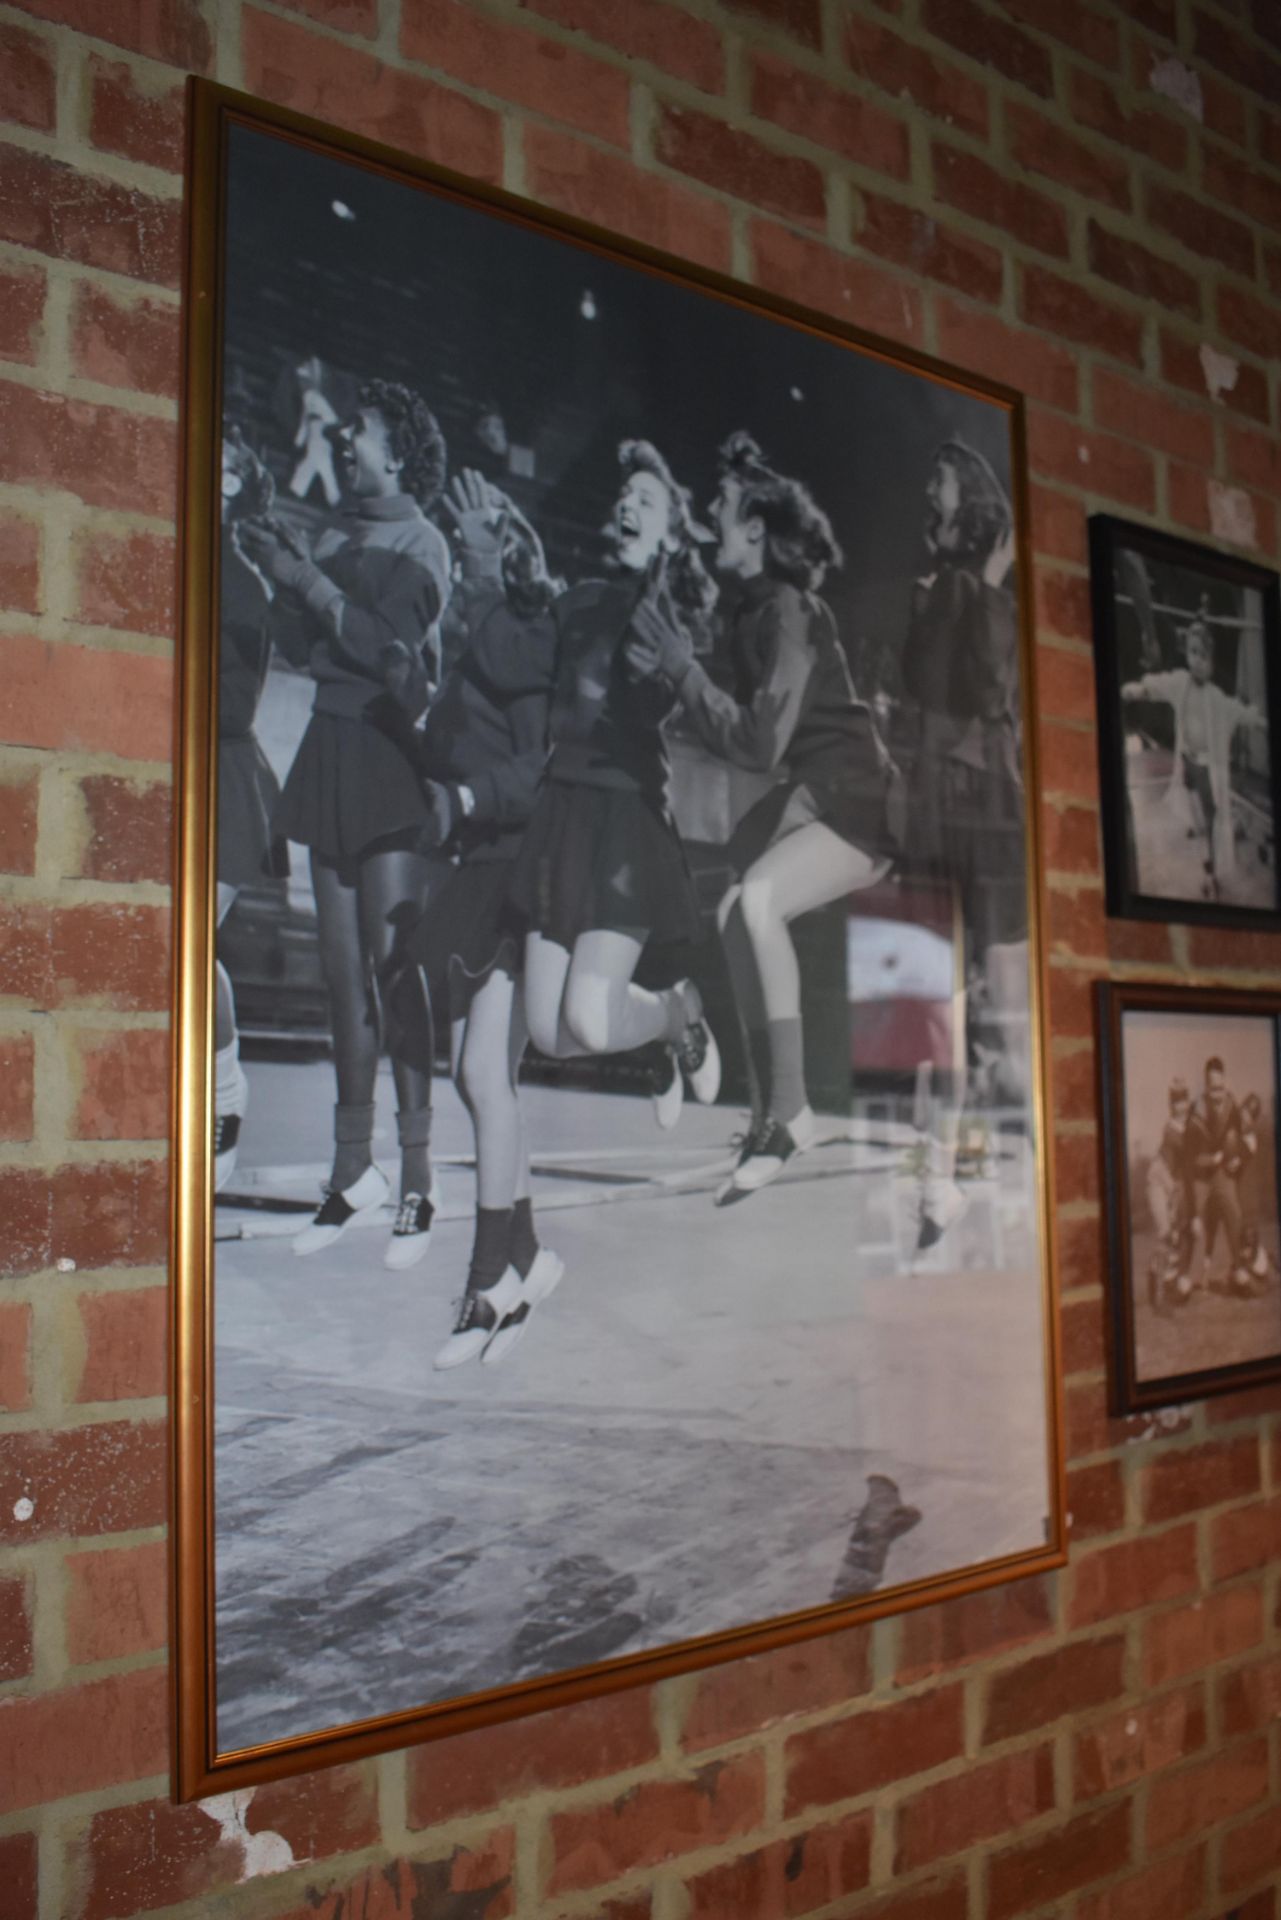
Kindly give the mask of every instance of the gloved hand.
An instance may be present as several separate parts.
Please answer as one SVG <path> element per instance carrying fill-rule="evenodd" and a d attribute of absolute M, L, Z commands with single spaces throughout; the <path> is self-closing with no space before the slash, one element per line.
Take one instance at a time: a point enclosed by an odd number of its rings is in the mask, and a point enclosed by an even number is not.
<path fill-rule="evenodd" d="M 503 494 L 489 484 L 481 473 L 473 469 L 465 469 L 452 480 L 451 489 L 441 497 L 441 503 L 455 524 L 461 543 L 464 572 L 498 577 L 511 506 Z"/>
<path fill-rule="evenodd" d="M 301 592 L 316 572 L 314 564 L 297 543 L 285 537 L 279 525 L 273 522 L 245 521 L 238 528 L 238 538 L 242 551 L 261 572 L 278 586 Z"/>
<path fill-rule="evenodd" d="M 633 613 L 624 647 L 624 659 L 635 678 L 664 677 L 674 686 L 678 685 L 694 662 L 693 643 L 680 621 L 666 583 L 666 556 L 661 557 Z"/>

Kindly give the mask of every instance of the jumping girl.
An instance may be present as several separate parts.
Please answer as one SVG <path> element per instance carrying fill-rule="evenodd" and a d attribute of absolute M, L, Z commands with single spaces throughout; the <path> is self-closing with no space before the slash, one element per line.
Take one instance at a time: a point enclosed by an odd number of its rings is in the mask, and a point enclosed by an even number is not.
<path fill-rule="evenodd" d="M 273 637 L 287 657 L 309 667 L 317 686 L 313 713 L 286 782 L 276 825 L 279 832 L 309 847 L 322 961 L 330 999 L 337 1092 L 334 1160 L 323 1204 L 293 1245 L 300 1255 L 328 1246 L 357 1216 L 374 1214 L 389 1196 L 388 1180 L 372 1159 L 374 1095 L 380 1050 L 385 1043 L 394 1068 L 401 1163 L 401 1204 L 384 1262 L 394 1268 L 410 1266 L 426 1253 L 433 1215 L 429 1146 L 433 1034 L 429 1002 L 408 948 L 424 902 L 429 868 L 417 845 L 427 812 L 413 760 L 412 720 L 426 705 L 436 626 L 448 594 L 450 552 L 425 513 L 444 485 L 445 446 L 436 421 L 419 395 L 391 382 L 371 381 L 362 389 L 356 413 L 336 435 L 338 470 L 354 507 L 343 522 L 322 532 L 311 557 L 272 526 L 244 530 L 251 557 L 277 588 Z"/>
<path fill-rule="evenodd" d="M 632 978 L 647 941 L 698 940 L 701 931 L 691 877 L 667 801 L 669 762 L 661 726 L 675 704 L 669 686 L 635 674 L 625 656 L 638 609 L 661 591 L 671 617 L 686 636 L 710 613 L 716 590 L 701 562 L 688 496 L 657 449 L 645 441 L 626 441 L 618 448 L 623 483 L 608 526 L 616 567 L 613 577 L 582 582 L 555 601 L 551 611 L 558 649 L 547 774 L 515 865 L 511 899 L 528 924 L 525 991 L 529 1028 L 536 1047 L 551 1057 L 613 1053 L 661 1042 L 664 1062 L 653 1092 L 659 1125 L 672 1126 L 680 1113 L 685 1073 L 697 1100 L 710 1102 L 719 1090 L 720 1062 L 696 989 L 688 979 L 660 992 L 639 987 Z"/>
<path fill-rule="evenodd" d="M 628 658 L 633 669 L 671 684 L 688 719 L 710 750 L 738 766 L 780 773 L 779 782 L 743 817 L 729 844 L 729 860 L 739 876 L 717 911 L 749 1062 L 753 1114 L 734 1175 L 718 1197 L 723 1202 L 751 1193 L 776 1178 L 790 1158 L 813 1144 L 817 1128 L 805 1088 L 799 966 L 789 927 L 794 918 L 876 883 L 891 866 L 897 842 L 890 818 L 897 777 L 868 708 L 855 694 L 832 614 L 816 590 L 842 556 L 828 520 L 803 483 L 773 470 L 750 435 L 737 432 L 721 449 L 720 484 L 710 514 L 719 542 L 715 565 L 738 586 L 727 629 L 738 697 L 714 686 L 661 597 L 646 602 Z"/>
<path fill-rule="evenodd" d="M 454 1329 L 434 1357 L 437 1369 L 451 1368 L 477 1357 L 486 1365 L 503 1359 L 525 1329 L 530 1311 L 554 1289 L 564 1270 L 558 1255 L 539 1245 L 533 1223 L 528 1160 L 518 1097 L 518 1073 L 527 1038 L 517 984 L 523 942 L 508 900 L 513 865 L 544 769 L 557 637 L 550 610 L 561 583 L 550 580 L 538 535 L 514 507 L 476 472 L 465 471 L 443 503 L 460 531 L 462 573 L 450 613 L 464 637 L 464 649 L 445 676 L 427 717 L 422 746 L 429 817 L 423 836 L 443 874 L 413 945 L 435 1001 L 450 1006 L 453 1075 L 474 1126 L 478 1207 L 470 1268 Z"/>

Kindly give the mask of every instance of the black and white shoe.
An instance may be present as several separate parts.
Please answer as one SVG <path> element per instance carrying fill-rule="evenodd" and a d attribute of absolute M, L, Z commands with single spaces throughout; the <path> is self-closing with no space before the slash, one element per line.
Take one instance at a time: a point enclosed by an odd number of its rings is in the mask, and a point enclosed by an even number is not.
<path fill-rule="evenodd" d="M 502 1363 L 527 1330 L 533 1309 L 553 1292 L 564 1274 L 564 1261 L 550 1249 L 540 1247 L 529 1273 L 522 1282 L 522 1297 L 520 1303 L 505 1316 L 482 1350 L 481 1363 L 487 1366 Z"/>
<path fill-rule="evenodd" d="M 399 1205 L 390 1240 L 384 1254 L 384 1267 L 390 1270 L 399 1271 L 410 1269 L 426 1256 L 435 1217 L 440 1206 L 439 1189 L 433 1179 L 431 1192 L 426 1196 L 412 1191 L 404 1195 Z"/>
<path fill-rule="evenodd" d="M 737 1151 L 733 1170 L 716 1191 L 714 1203 L 718 1206 L 725 1206 L 745 1197 L 744 1191 L 735 1186 L 735 1178 L 738 1172 L 758 1150 L 770 1121 L 764 1116 L 752 1116 L 744 1132 L 732 1136 L 730 1141 L 731 1151 Z"/>
<path fill-rule="evenodd" d="M 789 1160 L 810 1148 L 815 1142 L 816 1124 L 812 1111 L 807 1107 L 788 1124 L 769 1117 L 753 1142 L 753 1150 L 736 1170 L 732 1178 L 733 1187 L 741 1194 L 754 1193 L 777 1178 Z"/>
<path fill-rule="evenodd" d="M 467 1288 L 462 1297 L 453 1330 L 432 1359 L 435 1370 L 448 1370 L 480 1357 L 508 1317 L 514 1315 L 523 1302 L 523 1285 L 515 1268 L 509 1265 L 498 1281 L 486 1289 Z"/>
<path fill-rule="evenodd" d="M 681 982 L 687 997 L 697 1005 L 697 1013 L 685 1029 L 677 1049 L 678 1062 L 695 1098 L 701 1104 L 708 1105 L 716 1101 L 720 1088 L 722 1068 L 718 1045 L 703 1012 L 700 994 L 690 981 Z"/>
<path fill-rule="evenodd" d="M 304 1256 L 317 1252 L 330 1245 L 354 1222 L 372 1219 L 389 1199 L 390 1187 L 386 1177 L 376 1165 L 371 1164 L 351 1187 L 340 1191 L 327 1188 L 321 1205 L 311 1222 L 292 1242 L 294 1254 Z"/>

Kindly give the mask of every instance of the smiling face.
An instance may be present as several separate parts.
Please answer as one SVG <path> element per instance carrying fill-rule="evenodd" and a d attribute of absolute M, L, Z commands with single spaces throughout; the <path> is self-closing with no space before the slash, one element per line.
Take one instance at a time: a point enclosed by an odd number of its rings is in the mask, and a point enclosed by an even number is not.
<path fill-rule="evenodd" d="M 759 574 L 763 568 L 763 526 L 759 516 L 742 516 L 741 509 L 743 488 L 740 480 L 728 475 L 722 479 L 709 509 L 709 518 L 718 540 L 715 564 L 719 571 L 745 579 Z"/>
<path fill-rule="evenodd" d="M 1226 1107 L 1229 1097 L 1225 1073 L 1221 1067 L 1208 1067 L 1205 1076 L 1205 1097 L 1208 1108 L 1217 1115 Z"/>
<path fill-rule="evenodd" d="M 344 488 L 357 498 L 388 496 L 400 491 L 401 462 L 393 454 L 388 426 L 377 407 L 365 407 L 357 410 L 343 425 L 336 435 L 335 465 Z"/>
<path fill-rule="evenodd" d="M 678 544 L 671 531 L 672 497 L 666 484 L 654 474 L 641 470 L 631 473 L 622 486 L 610 523 L 618 561 L 629 570 L 643 571 L 660 551 L 675 552 Z"/>
<path fill-rule="evenodd" d="M 936 550 L 949 551 L 956 546 L 959 536 L 959 514 L 961 503 L 961 492 L 959 478 L 955 467 L 946 461 L 937 461 L 927 483 L 927 533 Z"/>

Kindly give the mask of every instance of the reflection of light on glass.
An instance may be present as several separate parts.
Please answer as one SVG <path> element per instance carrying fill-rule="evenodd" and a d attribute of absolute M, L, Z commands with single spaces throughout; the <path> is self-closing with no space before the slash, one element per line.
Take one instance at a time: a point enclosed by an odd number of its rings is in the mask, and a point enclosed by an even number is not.
<path fill-rule="evenodd" d="M 591 289 L 585 289 L 580 302 L 580 314 L 584 319 L 593 320 L 598 316 L 598 310 L 594 295 Z"/>
<path fill-rule="evenodd" d="M 354 211 L 345 203 L 336 199 L 331 203 L 332 211 L 337 218 L 344 221 L 354 222 L 357 217 Z"/>
<path fill-rule="evenodd" d="M 793 385 L 789 390 L 791 398 L 796 402 L 802 402 L 805 398 L 803 391 L 800 387 Z"/>

